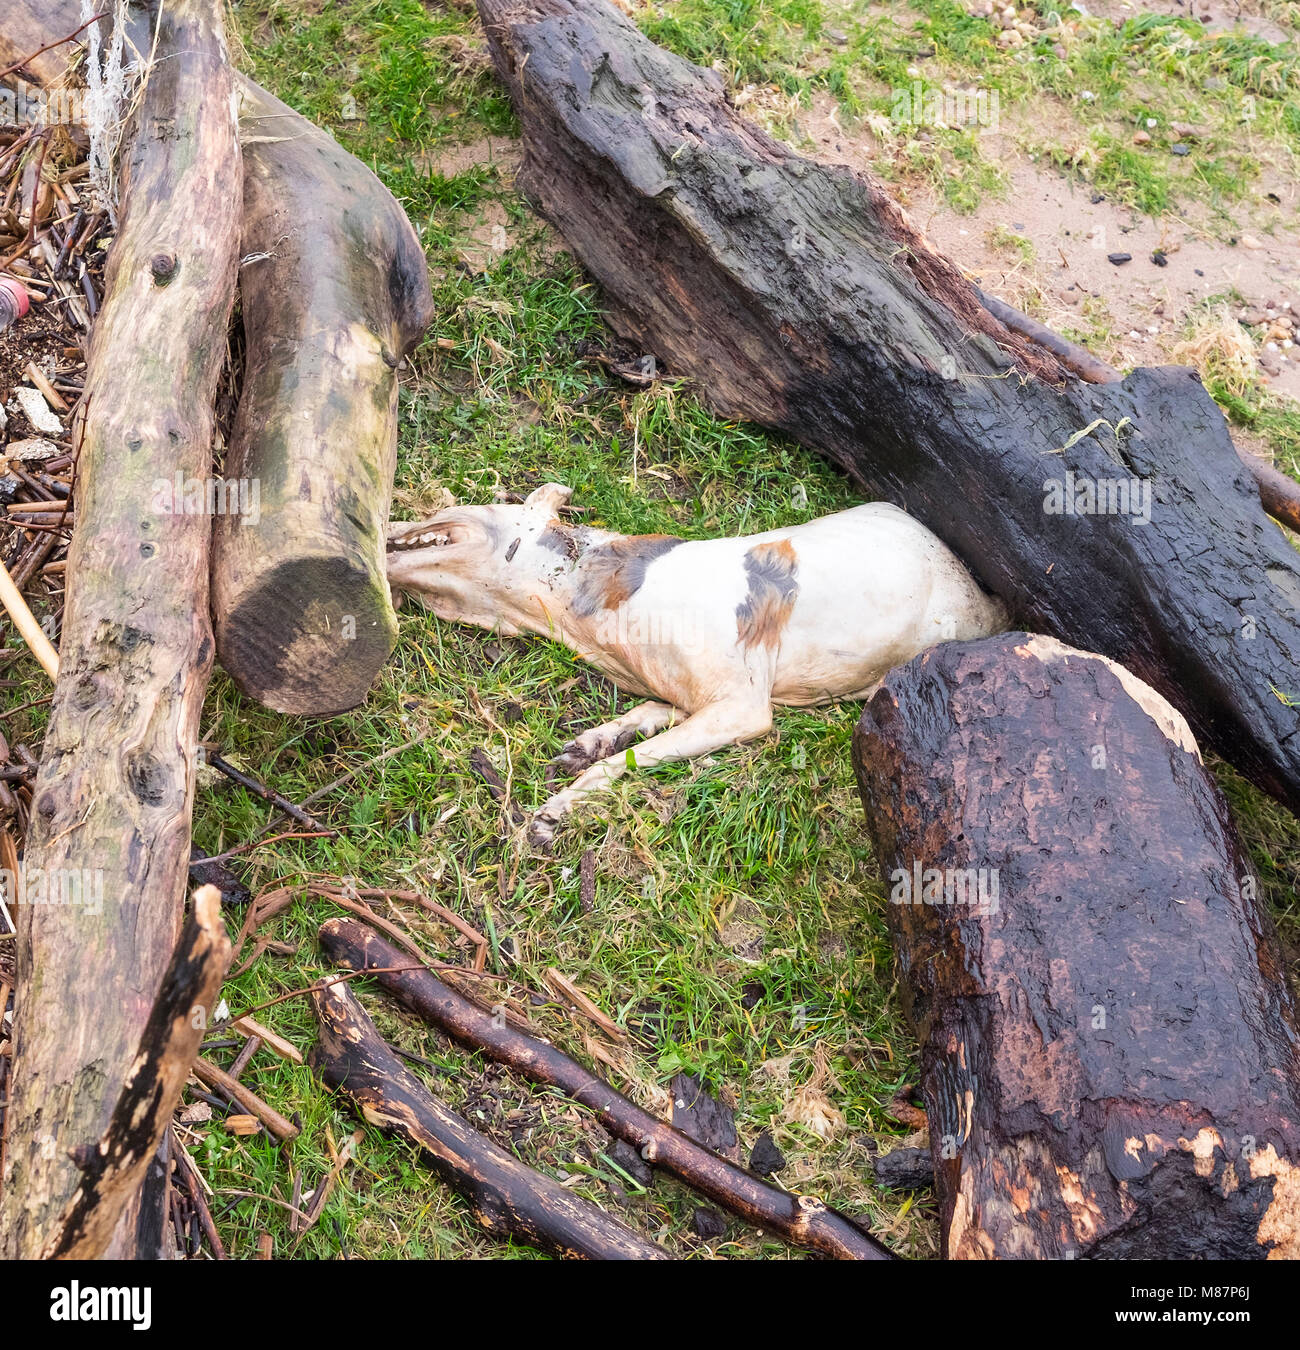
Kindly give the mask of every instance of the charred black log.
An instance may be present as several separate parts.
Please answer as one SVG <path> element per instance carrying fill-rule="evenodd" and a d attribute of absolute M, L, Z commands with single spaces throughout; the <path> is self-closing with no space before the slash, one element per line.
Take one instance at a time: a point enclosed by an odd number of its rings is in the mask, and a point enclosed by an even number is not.
<path fill-rule="evenodd" d="M 556 1087 L 590 1109 L 607 1132 L 636 1149 L 644 1160 L 663 1169 L 735 1215 L 821 1255 L 840 1259 L 889 1260 L 892 1254 L 850 1220 L 815 1197 L 790 1194 L 760 1180 L 639 1107 L 563 1052 L 518 1030 L 487 1012 L 424 969 L 411 969 L 407 955 L 356 919 L 330 919 L 320 927 L 321 946 L 332 959 L 352 970 L 374 969 L 377 982 L 417 1015 L 455 1039 L 510 1067 L 535 1083 Z"/>
<path fill-rule="evenodd" d="M 812 163 L 748 124 L 728 105 L 718 77 L 654 46 L 606 0 L 478 0 L 495 60 L 523 123 L 525 158 L 518 182 L 603 287 L 615 327 L 695 381 L 716 410 L 772 426 L 823 452 L 872 494 L 892 500 L 926 522 L 1025 623 L 1123 662 L 1182 708 L 1203 741 L 1293 808 L 1300 807 L 1300 722 L 1286 695 L 1300 692 L 1300 558 L 1264 513 L 1219 411 L 1190 369 L 1140 369 L 1115 384 L 1082 381 L 1045 347 L 998 321 L 955 267 L 935 253 L 878 186 L 848 169 Z"/>
<path fill-rule="evenodd" d="M 666 1252 L 550 1178 L 529 1169 L 435 1099 L 393 1054 L 351 992 L 341 983 L 315 986 L 312 996 L 320 1026 L 320 1037 L 310 1062 L 326 1083 L 350 1097 L 365 1120 L 418 1146 L 434 1171 L 468 1202 L 481 1226 L 500 1238 L 516 1238 L 560 1256 L 576 1258 L 650 1260 L 667 1259 Z"/>
<path fill-rule="evenodd" d="M 892 900 L 887 910 L 901 969 L 904 1002 L 922 1044 L 922 1082 L 947 1256 L 954 1258 L 1255 1258 L 1300 1256 L 1300 1039 L 1281 952 L 1254 898 L 1256 879 L 1184 719 L 1147 686 L 1113 663 L 1042 637 L 1017 634 L 939 647 L 890 673 L 863 716 L 854 740 L 855 767 L 876 852 Z"/>

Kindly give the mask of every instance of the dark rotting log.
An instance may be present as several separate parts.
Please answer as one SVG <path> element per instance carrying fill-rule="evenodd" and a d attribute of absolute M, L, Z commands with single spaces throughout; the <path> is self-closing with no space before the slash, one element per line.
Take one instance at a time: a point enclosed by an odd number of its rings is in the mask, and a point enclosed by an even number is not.
<path fill-rule="evenodd" d="M 1257 881 L 1184 719 L 1151 688 L 1111 661 L 1021 633 L 938 647 L 890 673 L 864 713 L 854 738 L 855 767 L 888 904 L 904 1002 L 921 1044 L 922 1081 L 946 1255 L 952 1258 L 1295 1258 L 1300 1255 L 1300 1039 L 1282 953 L 1255 896 Z"/>
<path fill-rule="evenodd" d="M 735 1215 L 820 1255 L 840 1259 L 891 1260 L 893 1255 L 855 1223 L 812 1196 L 790 1194 L 761 1180 L 640 1108 L 586 1068 L 548 1043 L 530 1036 L 489 1013 L 424 969 L 411 969 L 407 955 L 357 919 L 328 919 L 320 928 L 320 944 L 331 959 L 350 970 L 374 970 L 377 983 L 411 1011 L 452 1038 L 500 1062 L 532 1082 L 557 1088 L 589 1109 L 608 1133 L 635 1148 L 646 1162 L 658 1167 Z"/>
<path fill-rule="evenodd" d="M 1192 370 L 1139 368 L 1117 383 L 1083 382 L 1043 346 L 999 321 L 953 265 L 935 253 L 878 185 L 847 168 L 812 163 L 745 122 L 727 102 L 719 77 L 655 46 L 605 0 L 477 0 L 493 55 L 522 122 L 525 155 L 517 181 L 602 287 L 614 326 L 677 374 L 689 375 L 716 411 L 771 426 L 824 453 L 869 493 L 898 503 L 933 529 L 1026 624 L 1123 662 L 1182 709 L 1203 741 L 1293 808 L 1300 807 L 1300 724 L 1291 698 L 1300 657 L 1300 557 L 1267 517 L 1218 410 Z"/>
<path fill-rule="evenodd" d="M 103 1137 L 76 1160 L 83 1175 L 45 1255 L 51 1259 L 95 1259 L 105 1254 L 118 1219 L 136 1191 L 170 1127 L 173 1114 L 207 1028 L 213 1023 L 232 947 L 221 917 L 221 896 L 216 886 L 203 886 L 194 894 L 193 911 L 174 953 L 143 1032 L 137 1054 Z"/>
<path fill-rule="evenodd" d="M 251 81 L 237 75 L 244 172 L 241 309 L 246 340 L 245 373 L 222 482 L 209 493 L 215 518 L 212 589 L 218 659 L 244 692 L 283 713 L 326 715 L 360 704 L 393 648 L 397 628 L 385 575 L 385 534 L 396 454 L 398 367 L 432 321 L 432 298 L 422 246 L 403 209 L 372 172 L 328 135 Z M 79 0 L 7 0 L 0 28 L 0 61 L 17 58 L 78 27 Z M 62 47 L 31 63 L 34 75 L 49 83 L 61 78 L 73 47 Z M 148 52 L 151 34 L 146 6 L 128 6 L 128 35 L 137 50 Z"/>
<path fill-rule="evenodd" d="M 438 1101 L 398 1060 L 346 985 L 337 983 L 316 985 L 311 994 L 320 1026 L 320 1037 L 310 1056 L 310 1063 L 326 1084 L 352 1099 L 364 1120 L 417 1146 L 432 1169 L 468 1203 L 478 1222 L 495 1237 L 516 1239 L 563 1257 L 603 1260 L 668 1260 L 668 1253 L 551 1178 L 530 1169 Z"/>
<path fill-rule="evenodd" d="M 979 299 L 990 312 L 1010 329 L 1050 351 L 1068 369 L 1084 380 L 1093 383 L 1105 383 L 1123 380 L 1121 372 L 1098 359 L 1091 353 L 998 299 L 978 290 Z M 1300 531 L 1300 484 L 1254 454 L 1237 448 L 1238 456 L 1254 478 L 1264 510 L 1276 520 L 1294 530 Z"/>
<path fill-rule="evenodd" d="M 170 0 L 161 17 L 156 58 L 136 103 L 123 154 L 121 222 L 107 262 L 105 293 L 87 356 L 86 391 L 79 409 L 78 523 L 71 545 L 59 674 L 36 783 L 23 868 L 25 885 L 44 884 L 54 902 L 19 906 L 12 1095 L 7 1114 L 7 1174 L 0 1202 L 0 1248 L 9 1258 L 35 1258 L 47 1250 L 83 1177 L 76 1162 L 104 1137 L 181 930 L 188 867 L 198 721 L 214 652 L 208 608 L 210 522 L 200 515 L 158 509 L 157 484 L 175 476 L 204 480 L 210 475 L 214 397 L 223 359 L 236 282 L 242 177 L 232 85 L 218 0 Z"/>

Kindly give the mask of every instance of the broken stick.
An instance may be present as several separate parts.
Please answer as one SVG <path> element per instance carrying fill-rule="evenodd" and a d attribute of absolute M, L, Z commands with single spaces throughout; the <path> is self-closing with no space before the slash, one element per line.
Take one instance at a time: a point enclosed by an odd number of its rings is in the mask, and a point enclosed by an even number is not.
<path fill-rule="evenodd" d="M 652 1260 L 668 1259 L 668 1253 L 550 1178 L 529 1169 L 434 1098 L 397 1059 L 349 989 L 338 983 L 313 987 L 312 998 L 320 1025 L 320 1038 L 308 1061 L 326 1083 L 352 1099 L 365 1121 L 397 1135 L 420 1148 L 432 1169 L 467 1201 L 480 1224 L 496 1237 L 518 1239 L 547 1251 L 569 1258 Z"/>
<path fill-rule="evenodd" d="M 605 1130 L 639 1150 L 644 1158 L 739 1217 L 817 1254 L 842 1259 L 891 1260 L 893 1255 L 852 1221 L 815 1197 L 785 1193 L 708 1150 L 678 1130 L 649 1114 L 563 1052 L 510 1026 L 454 990 L 428 970 L 390 969 L 408 964 L 400 951 L 361 922 L 341 918 L 328 920 L 320 928 L 320 943 L 330 958 L 351 971 L 374 970 L 377 983 L 410 1010 L 451 1037 L 505 1065 L 535 1083 L 556 1087 L 590 1109 Z"/>

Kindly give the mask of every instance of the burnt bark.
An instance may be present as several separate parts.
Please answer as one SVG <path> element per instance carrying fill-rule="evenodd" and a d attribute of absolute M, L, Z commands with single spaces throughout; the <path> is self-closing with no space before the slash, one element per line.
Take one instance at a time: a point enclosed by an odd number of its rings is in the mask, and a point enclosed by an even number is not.
<path fill-rule="evenodd" d="M 385 536 L 396 456 L 398 367 L 432 321 L 432 300 L 424 253 L 404 210 L 370 170 L 328 135 L 247 78 L 236 75 L 244 172 L 240 299 L 246 341 L 245 374 L 216 510 L 212 583 L 218 659 L 244 693 L 284 713 L 327 715 L 359 704 L 394 647 L 397 628 L 384 570 Z M 78 0 L 7 0 L 0 28 L 0 62 L 15 60 L 79 26 Z M 74 47 L 65 45 L 30 62 L 32 76 L 50 84 L 61 78 Z M 137 2 L 128 9 L 128 34 L 137 51 L 150 50 L 148 9 Z"/>
<path fill-rule="evenodd" d="M 309 1060 L 326 1084 L 350 1098 L 365 1121 L 402 1138 L 419 1148 L 431 1168 L 467 1201 L 483 1228 L 499 1238 L 515 1238 L 562 1257 L 604 1260 L 668 1260 L 666 1252 L 550 1178 L 528 1168 L 441 1103 L 400 1063 L 351 992 L 341 983 L 315 985 L 312 994 L 321 1034 Z"/>
<path fill-rule="evenodd" d="M 142 1182 L 164 1139 L 207 1028 L 212 1024 L 232 947 L 221 918 L 220 892 L 213 886 L 203 886 L 195 893 L 192 913 L 162 981 L 131 1068 L 106 1131 L 97 1144 L 76 1159 L 83 1177 L 45 1253 L 47 1258 L 94 1260 L 106 1253 L 118 1220 Z M 160 1233 L 147 1242 L 152 1254 L 162 1248 Z M 149 1206 L 145 1213 L 162 1215 L 163 1207 Z M 166 1170 L 161 1179 L 166 1190 Z"/>
<path fill-rule="evenodd" d="M 8 1170 L 0 1203 L 0 1243 L 8 1257 L 32 1258 L 46 1251 L 82 1178 L 77 1163 L 104 1138 L 179 934 L 186 886 L 198 721 L 213 655 L 208 599 L 210 525 L 206 516 L 158 509 L 158 482 L 209 476 L 215 390 L 225 350 L 237 272 L 241 174 L 233 91 L 218 0 L 172 0 L 161 19 L 157 51 L 127 137 L 119 230 L 108 260 L 104 295 L 87 358 L 86 390 L 78 415 L 80 478 L 58 678 L 37 781 L 23 870 L 27 888 L 44 879 L 55 902 L 19 906 L 12 1096 L 7 1114 Z"/>
<path fill-rule="evenodd" d="M 1300 1038 L 1281 951 L 1255 896 L 1257 880 L 1184 719 L 1151 689 L 1108 660 L 1022 633 L 939 647 L 890 673 L 862 716 L 854 741 L 854 761 L 872 840 L 890 899 L 887 914 L 899 961 L 904 1004 L 921 1044 L 922 1083 L 948 1258 L 1255 1258 L 1300 1256 Z"/>
<path fill-rule="evenodd" d="M 1300 558 L 1265 514 L 1250 476 L 1235 453 L 1222 415 L 1190 369 L 1139 369 L 1117 383 L 1084 382 L 1042 345 L 1000 323 L 954 266 L 936 254 L 877 184 L 847 169 L 810 162 L 745 122 L 728 103 L 718 78 L 655 46 L 605 0 L 478 0 L 493 54 L 522 122 L 525 152 L 518 183 L 603 287 L 614 328 L 698 383 L 700 396 L 724 416 L 751 418 L 823 452 L 869 493 L 900 504 L 932 528 L 1025 623 L 1123 662 L 1185 711 L 1201 740 L 1294 809 L 1300 806 L 1300 726 L 1284 694 L 1296 692 L 1300 647 Z M 1153 496 L 1149 524 L 1129 514 L 1048 514 L 1049 483 L 1149 483 Z"/>
<path fill-rule="evenodd" d="M 585 1067 L 544 1041 L 529 1036 L 490 1014 L 424 969 L 411 969 L 407 955 L 361 922 L 339 918 L 326 921 L 319 930 L 322 948 L 334 961 L 352 970 L 373 970 L 376 981 L 415 1014 L 458 1041 L 511 1068 L 533 1082 L 557 1088 L 591 1110 L 606 1131 L 637 1150 L 641 1157 L 741 1218 L 817 1254 L 838 1259 L 892 1260 L 894 1255 L 851 1220 L 814 1196 L 791 1194 L 765 1182 L 637 1106 Z"/>

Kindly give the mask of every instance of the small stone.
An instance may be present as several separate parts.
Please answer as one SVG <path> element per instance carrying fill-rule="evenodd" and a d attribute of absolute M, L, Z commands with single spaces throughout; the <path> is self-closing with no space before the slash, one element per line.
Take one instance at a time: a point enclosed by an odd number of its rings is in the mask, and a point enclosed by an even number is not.
<path fill-rule="evenodd" d="M 1177 156 L 1184 157 L 1191 153 L 1191 147 L 1183 143 L 1176 143 L 1171 148 L 1171 153 Z"/>
<path fill-rule="evenodd" d="M 5 454 L 8 458 L 26 461 L 50 459 L 59 453 L 59 448 L 52 441 L 42 438 L 31 438 L 11 442 L 5 449 Z"/>
<path fill-rule="evenodd" d="M 705 1240 L 717 1240 L 724 1236 L 726 1229 L 726 1221 L 718 1211 L 705 1207 L 695 1207 L 692 1217 L 692 1229 L 696 1235 Z"/>
<path fill-rule="evenodd" d="M 1263 244 L 1255 236 L 1248 234 L 1243 234 L 1240 239 L 1242 246 L 1250 250 L 1257 250 L 1262 248 Z"/>
<path fill-rule="evenodd" d="M 1126 252 L 1108 253 L 1108 261 L 1115 266 L 1119 266 L 1127 263 L 1132 260 L 1132 255 Z"/>
<path fill-rule="evenodd" d="M 1163 249 L 1156 248 L 1151 255 L 1151 261 L 1156 265 L 1160 267 L 1164 267 L 1168 265 L 1168 259 Z"/>
<path fill-rule="evenodd" d="M 749 1164 L 750 1170 L 762 1176 L 768 1176 L 780 1171 L 787 1165 L 787 1160 L 774 1142 L 770 1132 L 764 1132 L 758 1138 L 751 1153 Z"/>
<path fill-rule="evenodd" d="M 63 426 L 60 420 L 51 410 L 39 390 L 28 386 L 20 386 L 13 392 L 23 412 L 35 430 L 49 436 L 57 436 L 63 434 Z"/>
<path fill-rule="evenodd" d="M 1134 144 L 1139 145 L 1144 145 L 1150 143 L 1152 138 L 1148 132 L 1140 130 L 1134 134 L 1132 139 Z"/>

